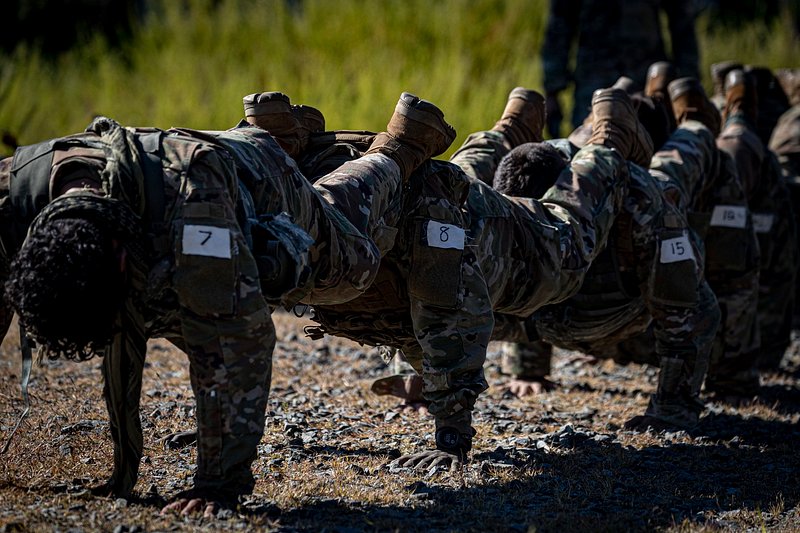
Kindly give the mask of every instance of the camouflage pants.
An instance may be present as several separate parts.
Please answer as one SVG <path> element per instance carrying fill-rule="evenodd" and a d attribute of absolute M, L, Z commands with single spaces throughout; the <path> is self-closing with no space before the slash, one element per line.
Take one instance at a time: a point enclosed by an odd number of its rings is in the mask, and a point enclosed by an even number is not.
<path fill-rule="evenodd" d="M 713 345 L 706 388 L 719 390 L 736 390 L 747 393 L 758 385 L 758 375 L 755 364 L 760 344 L 757 316 L 758 278 L 758 247 L 754 230 L 750 224 L 740 228 L 715 226 L 705 226 L 706 263 L 705 272 L 706 278 L 718 301 L 722 315 L 722 322 Z M 716 147 L 702 141 L 702 137 L 709 134 L 705 127 L 695 121 L 687 121 L 678 129 L 654 156 L 650 168 L 657 173 L 663 173 L 684 184 L 699 184 L 724 172 L 725 168 L 716 154 Z M 721 192 L 718 203 L 746 207 L 746 200 L 742 197 L 726 198 Z M 699 190 L 690 190 L 690 194 L 699 194 Z"/>
<path fill-rule="evenodd" d="M 393 246 L 402 206 L 403 181 L 398 165 L 386 155 L 374 154 L 347 162 L 312 185 L 300 172 L 295 162 L 284 153 L 266 131 L 255 127 L 238 127 L 215 135 L 234 155 L 239 176 L 252 196 L 256 212 L 260 215 L 286 212 L 314 241 L 309 254 L 313 271 L 301 301 L 313 304 L 333 304 L 348 301 L 360 295 L 374 280 L 383 254 Z M 297 301 L 284 303 L 292 306 Z"/>
<path fill-rule="evenodd" d="M 789 344 L 795 303 L 798 254 L 795 218 L 788 190 L 781 184 L 775 196 L 776 210 L 763 216 L 767 223 L 757 228 L 762 255 L 761 267 L 759 279 L 758 312 L 761 346 L 758 366 L 765 369 L 778 367 Z M 754 213 L 755 218 L 762 213 Z"/>

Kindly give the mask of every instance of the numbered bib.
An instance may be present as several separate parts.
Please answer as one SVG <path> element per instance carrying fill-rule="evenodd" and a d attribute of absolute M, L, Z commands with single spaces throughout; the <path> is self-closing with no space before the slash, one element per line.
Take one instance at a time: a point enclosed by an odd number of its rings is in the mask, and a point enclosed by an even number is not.
<path fill-rule="evenodd" d="M 185 255 L 196 255 L 229 259 L 231 258 L 231 237 L 229 229 L 214 226 L 198 225 L 185 225 L 183 230 L 182 243 L 182 253 Z"/>
<path fill-rule="evenodd" d="M 747 224 L 747 208 L 743 206 L 721 205 L 716 205 L 713 210 L 710 222 L 710 226 L 726 227 L 733 228 L 745 228 Z"/>
<path fill-rule="evenodd" d="M 441 223 L 431 220 L 427 221 L 427 228 L 426 235 L 428 247 L 451 249 L 463 250 L 465 241 L 465 233 L 464 229 L 454 225 Z"/>
<path fill-rule="evenodd" d="M 774 221 L 774 215 L 769 213 L 765 214 L 758 214 L 754 213 L 752 216 L 753 224 L 755 232 L 761 234 L 769 233 L 772 228 Z"/>
<path fill-rule="evenodd" d="M 683 236 L 668 239 L 661 241 L 661 246 L 660 263 L 666 264 L 689 260 L 695 261 L 693 250 L 688 237 L 685 233 Z"/>

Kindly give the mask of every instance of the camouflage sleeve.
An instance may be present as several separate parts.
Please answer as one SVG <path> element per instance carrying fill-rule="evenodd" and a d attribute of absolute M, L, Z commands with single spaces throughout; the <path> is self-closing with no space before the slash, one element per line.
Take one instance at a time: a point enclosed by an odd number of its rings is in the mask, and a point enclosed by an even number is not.
<path fill-rule="evenodd" d="M 549 94 L 559 92 L 567 87 L 572 80 L 572 74 L 569 67 L 569 60 L 573 41 L 578 32 L 578 25 L 581 6 L 581 0 L 551 0 L 548 19 L 543 43 L 541 51 L 545 92 Z"/>
<path fill-rule="evenodd" d="M 430 403 L 429 410 L 436 420 L 436 428 L 451 427 L 471 439 L 474 433 L 471 427 L 471 413 L 478 395 L 488 387 L 483 372 L 487 346 L 494 326 L 492 306 L 475 247 L 468 240 L 463 213 L 459 204 L 442 189 L 464 173 L 441 171 L 427 176 L 420 203 L 411 219 L 409 244 L 410 271 L 407 277 L 411 314 L 416 338 L 423 351 L 422 371 L 424 382 L 423 394 Z"/>
<path fill-rule="evenodd" d="M 687 121 L 681 125 L 653 158 L 650 172 L 661 181 L 669 198 L 674 198 L 670 191 L 681 190 L 676 203 L 686 210 L 695 209 L 689 214 L 695 219 L 693 225 L 702 235 L 705 248 L 705 277 L 719 304 L 722 320 L 714 343 L 706 386 L 726 387 L 734 383 L 754 382 L 754 375 L 748 369 L 758 346 L 757 322 L 756 317 L 758 282 L 758 245 L 743 190 L 731 158 L 716 148 L 715 139 L 706 127 L 696 121 Z"/>
<path fill-rule="evenodd" d="M 579 287 L 591 263 L 605 245 L 615 218 L 627 193 L 628 167 L 623 158 L 614 150 L 598 145 L 587 145 L 576 154 L 568 168 L 563 171 L 554 185 L 543 195 L 541 202 L 560 231 L 560 244 L 561 266 L 552 273 L 542 272 L 544 277 L 539 281 L 543 285 L 550 285 L 554 288 L 553 298 L 540 302 L 540 305 L 562 300 L 572 295 Z"/>
<path fill-rule="evenodd" d="M 713 341 L 719 325 L 720 313 L 716 298 L 703 277 L 703 248 L 699 237 L 690 229 L 681 215 L 666 205 L 666 212 L 661 224 L 645 224 L 633 232 L 634 256 L 639 271 L 639 279 L 644 280 L 642 289 L 647 307 L 653 319 L 656 342 L 655 350 L 658 357 L 683 361 L 681 387 L 687 387 L 690 394 L 696 395 L 699 391 L 707 370 Z"/>
<path fill-rule="evenodd" d="M 678 72 L 681 77 L 692 77 L 700 79 L 699 64 L 699 53 L 695 27 L 696 15 L 696 2 L 692 0 L 672 0 L 662 3 L 667 14 L 672 52 L 672 60 Z"/>
<path fill-rule="evenodd" d="M 191 380 L 197 403 L 198 441 L 198 464 L 195 476 L 195 489 L 214 498 L 229 498 L 252 491 L 254 480 L 250 466 L 256 455 L 257 445 L 263 434 L 265 412 L 271 373 L 271 358 L 275 340 L 275 334 L 268 307 L 260 292 L 257 267 L 235 218 L 235 172 L 230 161 L 214 150 L 195 160 L 186 177 L 186 195 L 174 221 L 175 271 L 173 283 L 181 311 L 181 332 L 190 363 Z"/>
<path fill-rule="evenodd" d="M 469 177 L 483 182 L 490 186 L 492 185 L 495 172 L 501 160 L 511 149 L 510 144 L 502 133 L 497 131 L 484 131 L 470 134 L 465 142 L 453 155 L 449 161 L 459 166 Z"/>
<path fill-rule="evenodd" d="M 452 427 L 471 437 L 474 433 L 471 427 L 471 414 L 478 395 L 488 388 L 483 371 L 487 348 L 493 329 L 494 321 L 487 289 L 474 250 L 464 246 L 456 298 L 452 306 L 442 306 L 431 292 L 423 294 L 418 291 L 411 291 L 411 313 L 417 339 L 424 352 L 423 362 L 424 396 L 430 403 L 428 410 L 436 419 L 436 428 Z"/>
<path fill-rule="evenodd" d="M 768 366 L 777 367 L 790 341 L 795 294 L 798 258 L 797 232 L 795 214 L 789 189 L 782 179 L 780 166 L 773 152 L 767 152 L 762 173 L 765 182 L 771 184 L 768 201 L 764 202 L 763 208 L 753 207 L 753 218 L 761 252 L 761 259 L 759 281 L 758 316 L 761 338 L 761 362 Z"/>
<path fill-rule="evenodd" d="M 671 135 L 667 141 L 652 158 L 650 168 L 651 173 L 659 182 L 674 205 L 685 211 L 690 210 L 691 202 L 704 194 L 709 181 L 713 181 L 713 176 L 719 173 L 720 159 L 713 134 L 707 127 L 698 121 L 689 120 L 682 123 Z"/>

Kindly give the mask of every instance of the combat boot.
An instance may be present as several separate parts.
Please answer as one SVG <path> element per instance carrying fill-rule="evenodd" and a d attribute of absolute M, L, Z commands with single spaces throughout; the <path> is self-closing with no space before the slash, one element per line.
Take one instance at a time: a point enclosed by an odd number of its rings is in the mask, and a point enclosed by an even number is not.
<path fill-rule="evenodd" d="M 625 76 L 620 76 L 612 86 L 612 88 L 616 88 L 621 89 L 630 96 L 638 91 L 637 85 L 635 81 L 629 77 Z"/>
<path fill-rule="evenodd" d="M 268 131 L 278 142 L 290 157 L 297 158 L 301 153 L 307 143 L 308 135 L 304 133 L 301 123 L 293 112 L 289 97 L 281 92 L 264 92 L 247 95 L 243 99 L 246 122 Z"/>
<path fill-rule="evenodd" d="M 664 61 L 652 63 L 648 70 L 647 79 L 644 94 L 653 100 L 654 104 L 665 109 L 670 131 L 674 131 L 677 125 L 668 92 L 668 86 L 676 77 L 676 72 L 674 67 L 670 62 Z"/>
<path fill-rule="evenodd" d="M 726 77 L 725 84 L 725 90 L 726 102 L 722 113 L 723 123 L 727 123 L 732 117 L 737 116 L 747 122 L 751 127 L 755 127 L 758 112 L 757 107 L 758 103 L 754 78 L 743 71 L 738 69 L 730 71 Z"/>
<path fill-rule="evenodd" d="M 592 100 L 592 133 L 586 144 L 598 144 L 613 148 L 620 152 L 624 158 L 648 169 L 653 153 L 653 144 L 652 139 L 639 121 L 631 100 L 624 90 L 617 88 L 595 90 Z"/>
<path fill-rule="evenodd" d="M 724 88 L 726 75 L 732 70 L 742 69 L 743 65 L 735 61 L 723 61 L 711 65 L 710 70 L 713 87 L 713 94 L 710 99 L 720 113 L 725 104 L 725 92 Z"/>
<path fill-rule="evenodd" d="M 517 87 L 510 92 L 503 114 L 491 130 L 503 133 L 510 143 L 512 148 L 528 142 L 541 142 L 543 138 L 542 132 L 545 120 L 544 97 L 538 92 L 521 87 Z"/>
<path fill-rule="evenodd" d="M 685 362 L 680 358 L 661 357 L 659 363 L 659 379 L 656 392 L 651 398 L 645 415 L 659 420 L 669 425 L 680 428 L 690 428 L 697 424 L 703 405 L 698 396 L 700 384 L 687 375 L 685 368 Z"/>
<path fill-rule="evenodd" d="M 425 161 L 446 151 L 456 137 L 456 130 L 445 121 L 442 111 L 434 104 L 409 93 L 403 92 L 387 127 L 387 131 L 377 134 L 366 154 L 381 153 L 393 159 L 399 166 L 404 180 L 408 179 L 412 172 Z"/>
<path fill-rule="evenodd" d="M 676 121 L 678 126 L 686 120 L 696 120 L 704 124 L 716 138 L 720 132 L 720 115 L 713 103 L 708 99 L 700 82 L 696 78 L 685 77 L 673 81 L 667 86 Z"/>
<path fill-rule="evenodd" d="M 654 97 L 668 98 L 667 87 L 676 77 L 676 72 L 674 67 L 670 62 L 664 61 L 654 63 L 648 68 L 646 84 L 644 92 L 646 96 L 653 98 Z"/>
<path fill-rule="evenodd" d="M 778 80 L 781 87 L 787 96 L 789 100 L 790 105 L 794 106 L 800 104 L 800 69 L 782 68 L 776 70 L 775 75 Z"/>
<path fill-rule="evenodd" d="M 291 112 L 298 121 L 302 129 L 309 135 L 312 133 L 321 132 L 325 130 L 325 120 L 324 116 L 320 110 L 314 107 L 306 105 L 293 105 L 291 107 Z"/>

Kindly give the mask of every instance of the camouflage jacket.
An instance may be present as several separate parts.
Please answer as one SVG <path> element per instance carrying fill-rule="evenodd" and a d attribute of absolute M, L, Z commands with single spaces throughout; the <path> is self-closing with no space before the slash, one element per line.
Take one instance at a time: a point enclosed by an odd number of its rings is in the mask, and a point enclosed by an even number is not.
<path fill-rule="evenodd" d="M 645 169 L 631 164 L 631 180 L 622 211 L 616 220 L 607 247 L 590 268 L 585 281 L 576 295 L 561 303 L 544 307 L 530 317 L 540 338 L 557 346 L 594 354 L 596 344 L 614 344 L 644 331 L 652 318 L 656 339 L 656 356 L 678 358 L 700 367 L 699 374 L 705 373 L 712 341 L 718 326 L 719 314 L 715 297 L 703 278 L 703 248 L 699 239 L 679 210 L 664 200 L 658 183 Z"/>
<path fill-rule="evenodd" d="M 714 136 L 704 125 L 694 121 L 685 121 L 654 156 L 651 163 L 651 172 L 660 182 L 667 198 L 676 205 L 688 211 L 690 223 L 703 238 L 706 254 L 705 276 L 719 302 L 723 318 L 714 346 L 706 385 L 719 380 L 722 374 L 728 379 L 751 360 L 759 345 L 757 313 L 760 255 L 758 241 L 744 188 L 733 160 L 728 154 L 717 148 Z"/>
<path fill-rule="evenodd" d="M 36 153 L 20 150 L 12 161 L 3 161 L 0 182 L 6 185 L 0 193 L 0 232 L 6 263 L 21 244 L 24 231 L 17 222 L 29 223 L 59 188 L 59 182 L 75 173 L 91 175 L 103 195 L 126 203 L 141 220 L 145 235 L 140 254 L 131 254 L 129 293 L 116 338 L 104 357 L 105 389 L 115 446 L 115 467 L 111 486 L 119 495 L 129 492 L 135 484 L 142 445 L 138 406 L 147 337 L 165 337 L 188 353 L 198 409 L 199 451 L 195 487 L 217 496 L 250 492 L 254 482 L 250 469 L 263 428 L 275 334 L 260 286 L 269 287 L 249 246 L 259 243 L 248 218 L 292 214 L 292 236 L 306 236 L 294 250 L 305 255 L 303 285 L 276 294 L 276 303 L 290 305 L 299 300 L 337 302 L 353 298 L 373 281 L 380 260 L 381 240 L 373 240 L 391 214 L 401 182 L 399 169 L 377 157 L 349 165 L 354 173 L 337 177 L 341 181 L 373 180 L 375 186 L 368 203 L 353 201 L 352 210 L 334 208 L 326 195 L 337 195 L 336 176 L 326 181 L 327 189 L 314 189 L 272 137 L 261 129 L 244 125 L 225 132 L 126 129 L 105 118 L 94 123 L 86 133 L 54 140 L 32 148 Z M 17 161 L 45 161 L 45 180 L 26 186 L 29 178 Z M 363 217 L 372 208 L 376 217 Z"/>
<path fill-rule="evenodd" d="M 438 425 L 455 426 L 467 434 L 476 397 L 487 386 L 483 374 L 486 347 L 491 336 L 495 312 L 526 317 L 543 305 L 569 297 L 579 286 L 587 269 L 608 236 L 609 228 L 624 195 L 628 169 L 615 151 L 599 146 L 590 146 L 579 153 L 572 169 L 567 169 L 549 195 L 541 201 L 509 198 L 497 193 L 474 175 L 474 171 L 493 172 L 493 164 L 485 158 L 497 161 L 510 149 L 496 131 L 471 136 L 450 162 L 430 161 L 415 172 L 403 197 L 403 210 L 393 248 L 385 255 L 375 282 L 361 297 L 337 306 L 315 305 L 313 319 L 321 325 L 310 333 L 340 335 L 370 345 L 389 345 L 402 348 L 411 364 L 424 375 L 425 394 Z M 343 154 L 349 149 L 342 147 L 332 152 Z M 580 187 L 581 195 L 573 194 Z"/>
<path fill-rule="evenodd" d="M 785 182 L 795 184 L 800 183 L 800 105 L 795 105 L 781 116 L 776 127 L 773 132 L 769 142 L 769 148 L 777 155 L 782 169 Z"/>

